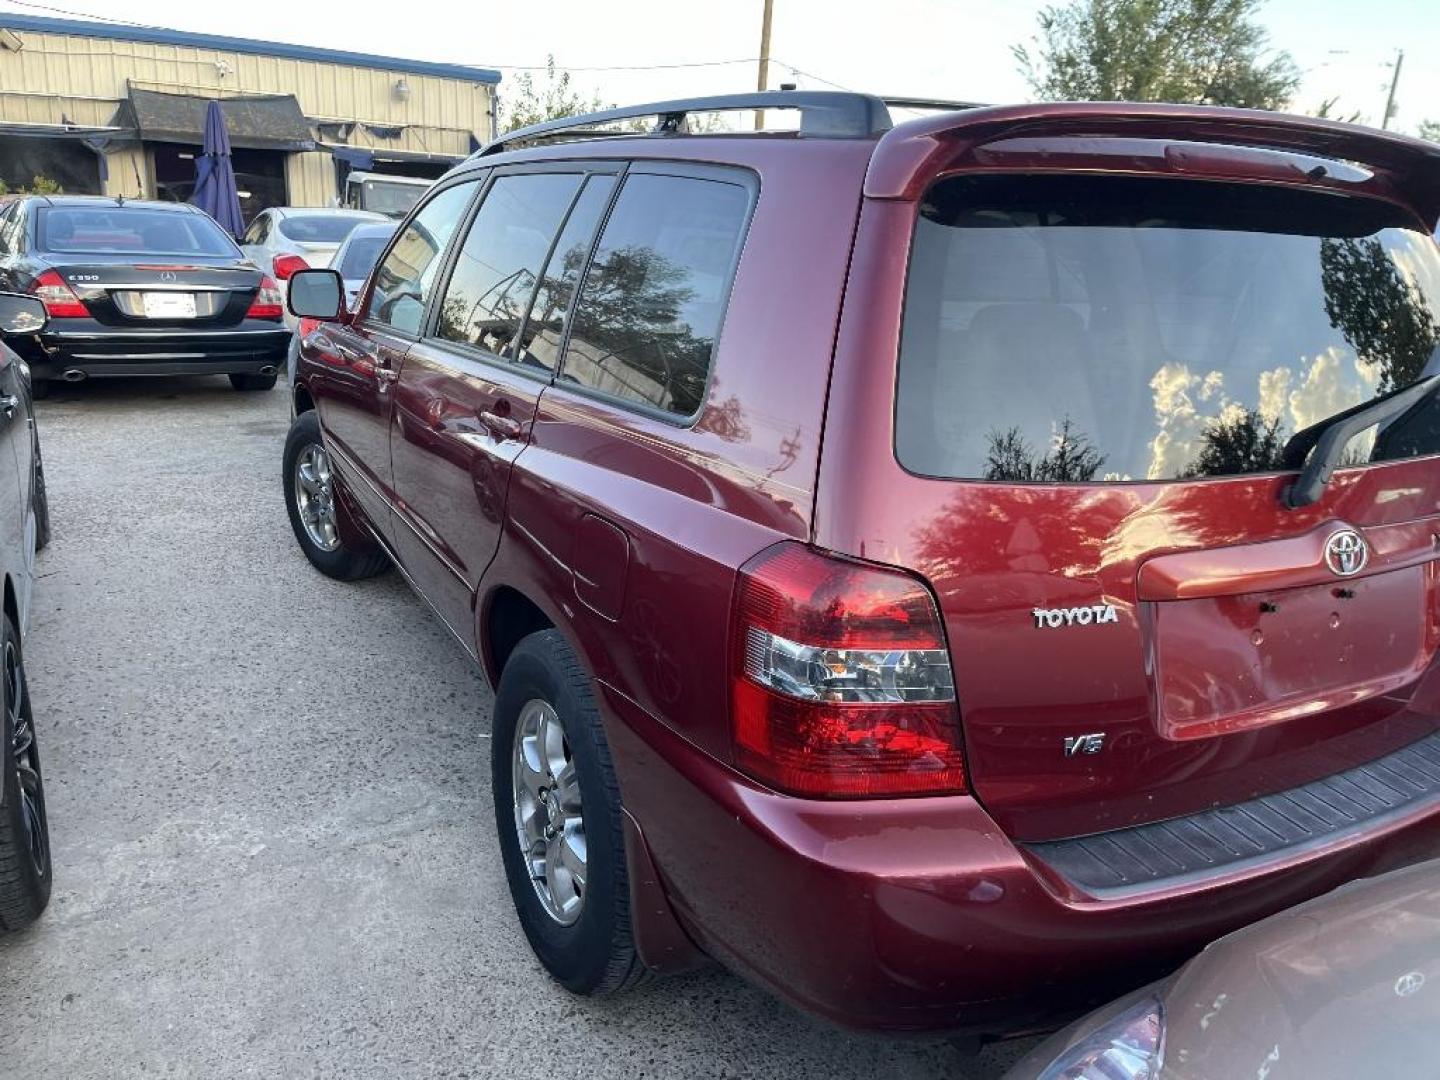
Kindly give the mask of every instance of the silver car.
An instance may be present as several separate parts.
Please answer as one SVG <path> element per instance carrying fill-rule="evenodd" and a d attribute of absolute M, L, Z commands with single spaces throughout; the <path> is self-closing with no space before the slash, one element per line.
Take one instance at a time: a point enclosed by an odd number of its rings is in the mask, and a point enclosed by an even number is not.
<path fill-rule="evenodd" d="M 338 271 L 343 279 L 347 309 L 353 312 L 364 284 L 398 226 L 398 222 L 388 219 L 379 223 L 368 222 L 355 226 L 331 257 L 328 267 Z M 296 320 L 287 358 L 287 377 L 293 392 L 300 337 L 298 320 Z"/>
<path fill-rule="evenodd" d="M 383 223 L 358 225 L 352 230 L 333 255 L 328 264 L 329 268 L 337 270 L 343 278 L 347 309 L 354 312 L 359 294 L 385 247 L 397 229 L 398 222 L 391 220 Z"/>
<path fill-rule="evenodd" d="M 363 210 L 332 208 L 272 207 L 263 211 L 252 220 L 241 241 L 242 250 L 261 270 L 274 278 L 283 293 L 287 291 L 288 277 L 297 270 L 309 267 L 326 267 L 351 230 L 361 224 L 391 221 L 383 215 Z M 286 305 L 284 316 L 286 324 L 293 330 L 297 323 Z"/>
<path fill-rule="evenodd" d="M 1106 1006 L 1040 1046 L 1007 1074 L 1006 1080 L 1194 1080 L 1434 1077 L 1440 1060 L 1440 862 L 1430 862 L 1351 884 L 1219 940 L 1169 979 Z M 1403 769 L 1429 776 L 1440 763 L 1413 752 Z M 1370 781 L 1397 792 L 1410 783 L 1405 775 L 1390 771 Z"/>

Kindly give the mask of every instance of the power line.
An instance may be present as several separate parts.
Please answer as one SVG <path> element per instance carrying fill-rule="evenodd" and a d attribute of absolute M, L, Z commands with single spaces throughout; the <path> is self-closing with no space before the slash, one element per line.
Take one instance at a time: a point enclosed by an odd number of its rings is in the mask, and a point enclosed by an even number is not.
<path fill-rule="evenodd" d="M 85 12 L 77 11 L 34 2 L 30 0 L 5 0 L 6 3 L 19 7 L 105 23 L 144 29 L 161 29 L 152 25 Z"/>
<path fill-rule="evenodd" d="M 847 87 L 809 72 L 807 72 L 776 58 L 775 62 L 796 75 L 811 79 L 836 89 L 847 92 L 856 92 Z"/>

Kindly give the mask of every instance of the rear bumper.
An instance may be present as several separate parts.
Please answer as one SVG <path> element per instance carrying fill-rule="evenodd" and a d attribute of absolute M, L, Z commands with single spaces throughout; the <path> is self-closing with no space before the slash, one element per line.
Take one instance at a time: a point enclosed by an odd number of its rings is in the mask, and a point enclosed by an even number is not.
<path fill-rule="evenodd" d="M 37 379 L 55 379 L 80 376 L 256 373 L 283 368 L 291 334 L 283 325 L 267 323 L 209 331 L 190 330 L 136 331 L 103 328 L 50 332 L 30 341 L 25 357 Z"/>
<path fill-rule="evenodd" d="M 965 796 L 864 802 L 822 802 L 790 798 L 759 788 L 684 742 L 617 693 L 607 690 L 604 705 L 626 807 L 639 824 L 675 915 L 704 950 L 795 1004 L 845 1026 L 892 1031 L 938 1031 L 1010 1034 L 1052 1026 L 1174 968 L 1204 945 L 1226 933 L 1359 877 L 1440 854 L 1440 810 L 1429 809 L 1278 865 L 1106 900 L 1082 895 L 1009 841 L 976 801 Z"/>

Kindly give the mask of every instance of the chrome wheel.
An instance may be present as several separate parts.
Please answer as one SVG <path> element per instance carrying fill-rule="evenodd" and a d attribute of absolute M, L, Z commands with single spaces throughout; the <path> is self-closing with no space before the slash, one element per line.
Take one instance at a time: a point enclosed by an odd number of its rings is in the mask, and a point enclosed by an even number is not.
<path fill-rule="evenodd" d="M 15 644 L 7 641 L 4 646 L 3 673 L 6 716 L 11 734 L 11 760 L 17 776 L 21 819 L 25 840 L 37 876 L 44 877 L 48 864 L 48 839 L 43 788 L 32 722 L 24 706 L 24 687 L 23 668 Z"/>
<path fill-rule="evenodd" d="M 534 888 L 548 914 L 562 925 L 572 925 L 580 916 L 585 898 L 587 853 L 579 781 L 562 722 L 553 706 L 541 699 L 532 699 L 521 708 L 515 731 L 512 758 L 513 807 L 520 850 Z"/>
<path fill-rule="evenodd" d="M 340 545 L 334 500 L 330 462 L 323 446 L 317 443 L 309 443 L 298 455 L 295 466 L 295 493 L 296 507 L 307 536 L 320 550 L 328 552 L 336 550 Z"/>

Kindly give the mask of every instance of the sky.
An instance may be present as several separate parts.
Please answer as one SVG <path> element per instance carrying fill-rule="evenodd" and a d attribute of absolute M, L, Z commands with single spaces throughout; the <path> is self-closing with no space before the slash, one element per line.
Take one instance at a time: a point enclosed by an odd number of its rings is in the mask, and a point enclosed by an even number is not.
<path fill-rule="evenodd" d="M 0 12 L 97 17 L 191 30 L 497 68 L 508 78 L 553 56 L 580 89 L 617 104 L 754 89 L 762 0 L 532 0 L 526 5 L 459 4 L 452 0 L 326 3 L 298 0 L 276 4 L 199 4 L 191 0 L 0 0 Z M 993 102 L 1025 101 L 1031 94 L 1011 55 L 1011 46 L 1032 40 L 1043 3 L 1025 0 L 986 4 L 972 0 L 774 0 L 771 87 L 785 80 L 813 90 L 833 86 L 882 94 Z M 1440 40 L 1440 0 L 1267 0 L 1258 15 L 1274 47 L 1289 51 L 1304 75 L 1296 111 L 1314 111 L 1324 99 L 1338 98 L 1337 113 L 1379 123 L 1398 48 L 1410 45 L 1401 72 L 1395 129 L 1412 132 L 1423 119 L 1440 119 L 1440 69 L 1433 44 Z M 650 70 L 578 70 L 646 66 Z"/>

